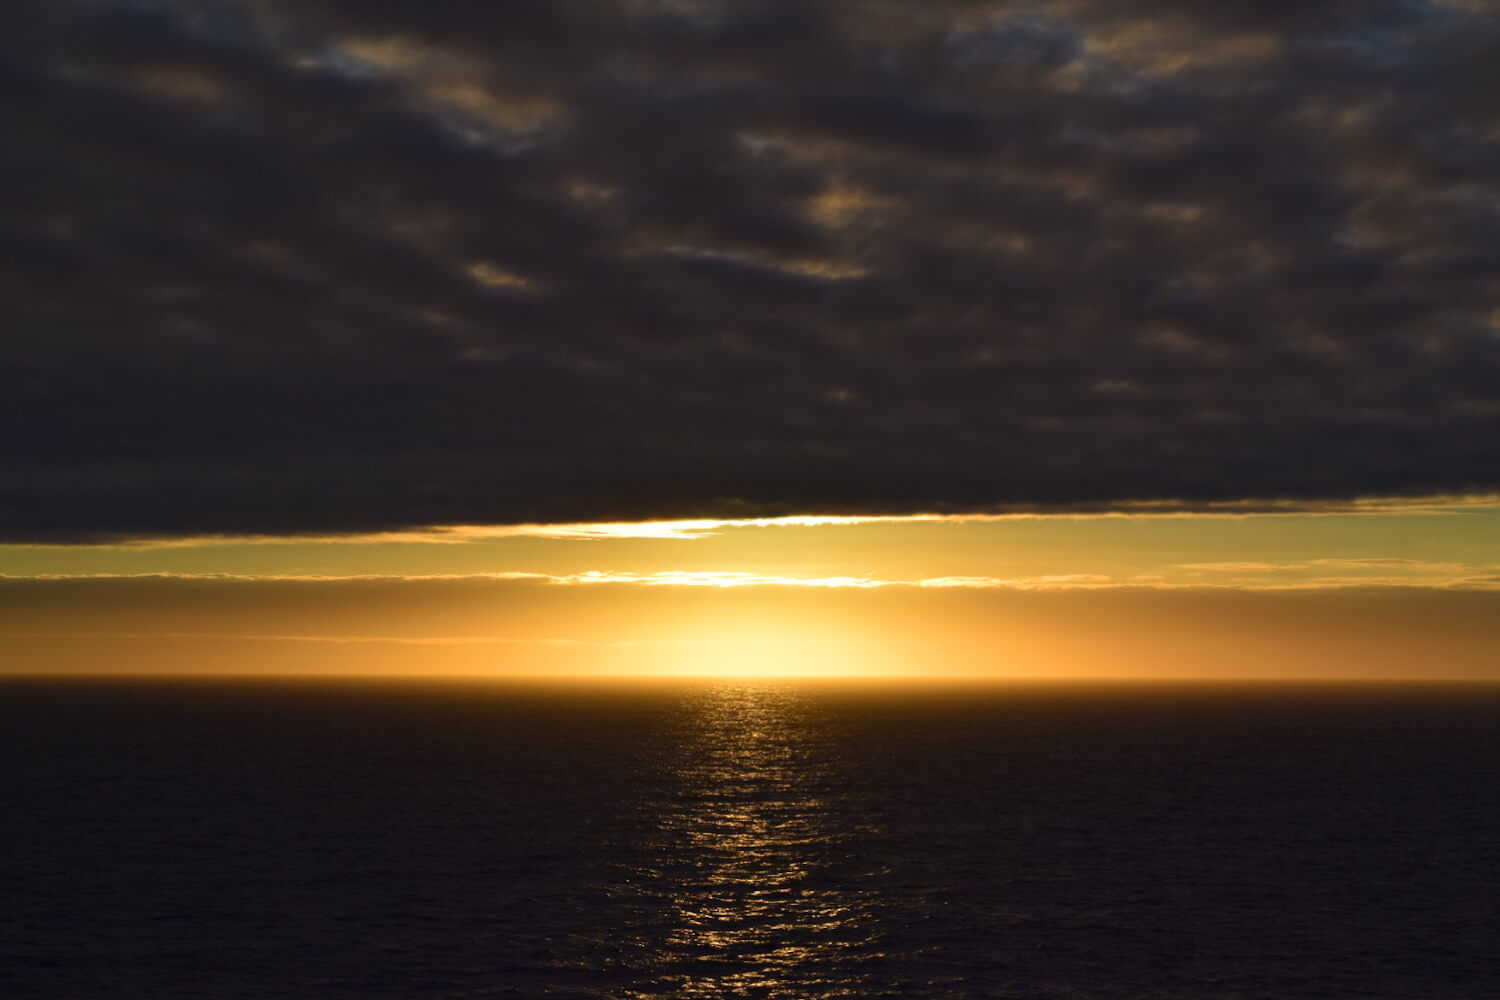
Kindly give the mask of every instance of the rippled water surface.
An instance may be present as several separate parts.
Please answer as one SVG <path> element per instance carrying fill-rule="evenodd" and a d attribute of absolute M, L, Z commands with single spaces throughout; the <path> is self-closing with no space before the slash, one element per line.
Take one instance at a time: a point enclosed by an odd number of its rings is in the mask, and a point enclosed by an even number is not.
<path fill-rule="evenodd" d="M 749 685 L 640 688 L 6 681 L 0 685 L 0 886 L 0 996 L 24 998 L 897 997 L 1096 998 L 1492 998 L 1500 995 L 1500 695 L 1492 689 L 915 689 L 864 691 Z"/>

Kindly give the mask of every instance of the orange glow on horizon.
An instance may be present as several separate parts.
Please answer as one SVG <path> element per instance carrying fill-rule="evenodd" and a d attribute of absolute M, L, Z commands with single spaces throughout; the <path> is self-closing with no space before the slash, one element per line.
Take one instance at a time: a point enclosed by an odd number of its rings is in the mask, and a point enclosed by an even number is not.
<path fill-rule="evenodd" d="M 538 538 L 496 525 L 502 536 L 441 545 L 280 543 L 149 548 L 0 549 L 0 672 L 517 677 L 871 678 L 1035 680 L 1090 679 L 1500 679 L 1500 507 L 1431 514 L 1194 518 L 1132 517 L 1016 520 L 804 517 L 750 521 L 691 521 L 627 526 L 569 526 L 567 534 Z"/>

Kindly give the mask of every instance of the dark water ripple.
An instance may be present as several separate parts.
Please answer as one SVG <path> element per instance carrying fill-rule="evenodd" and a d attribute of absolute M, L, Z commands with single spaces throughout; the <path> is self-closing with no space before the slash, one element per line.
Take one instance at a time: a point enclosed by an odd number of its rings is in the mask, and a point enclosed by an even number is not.
<path fill-rule="evenodd" d="M 0 685 L 0 996 L 18 998 L 711 998 L 1349 998 L 1477 1000 L 1500 996 L 1500 691 L 1443 688 L 840 692 L 768 686 L 618 689 L 10 681 Z"/>

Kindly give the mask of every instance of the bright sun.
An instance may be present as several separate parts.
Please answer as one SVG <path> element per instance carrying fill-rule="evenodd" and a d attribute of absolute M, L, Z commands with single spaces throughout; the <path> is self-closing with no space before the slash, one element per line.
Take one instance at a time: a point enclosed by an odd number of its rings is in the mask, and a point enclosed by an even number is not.
<path fill-rule="evenodd" d="M 798 623 L 748 622 L 686 629 L 671 654 L 664 658 L 661 672 L 677 676 L 754 678 L 831 678 L 861 676 L 886 672 L 858 637 L 835 630 Z"/>

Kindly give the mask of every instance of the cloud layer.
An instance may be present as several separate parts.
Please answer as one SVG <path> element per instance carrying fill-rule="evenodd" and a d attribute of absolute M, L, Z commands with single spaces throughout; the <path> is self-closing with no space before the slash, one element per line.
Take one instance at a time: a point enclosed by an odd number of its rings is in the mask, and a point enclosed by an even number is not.
<path fill-rule="evenodd" d="M 616 0 L 416 4 L 386 0 L 224 0 L 220 3 L 60 0 L 0 15 L 0 77 L 9 93 L 0 287 L 0 528 L 9 539 L 78 539 L 110 535 L 391 530 L 413 525 L 1107 506 L 1122 501 L 1308 500 L 1500 489 L 1500 52 L 1500 9 L 1488 2 L 1187 3 L 1183 0 L 976 2 Z"/>

